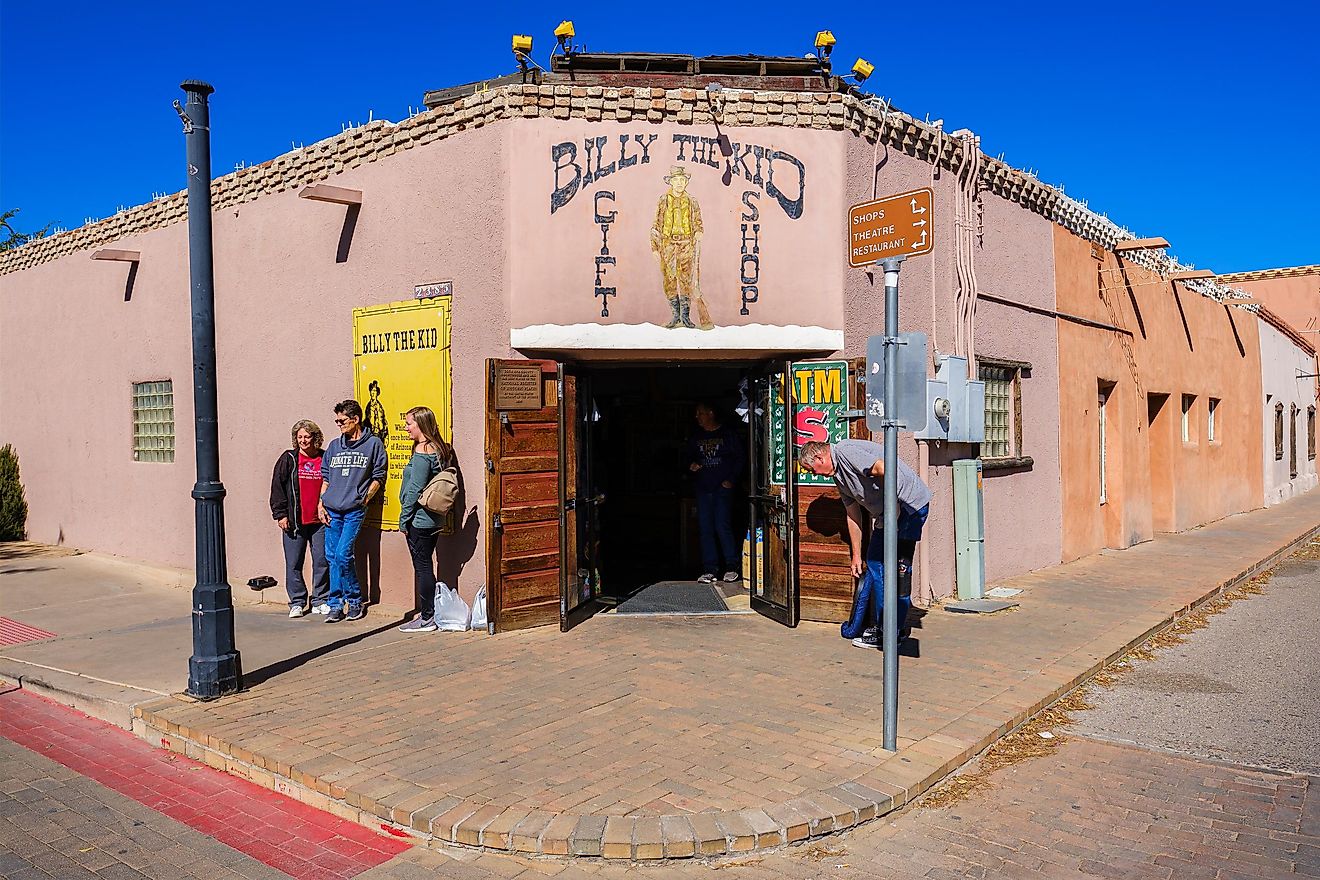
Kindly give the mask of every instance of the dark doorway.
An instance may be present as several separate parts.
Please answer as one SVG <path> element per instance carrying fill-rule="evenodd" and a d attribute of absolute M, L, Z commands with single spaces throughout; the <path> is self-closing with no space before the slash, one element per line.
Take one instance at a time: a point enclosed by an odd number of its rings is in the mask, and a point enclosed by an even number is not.
<path fill-rule="evenodd" d="M 589 374 L 579 415 L 590 435 L 588 461 L 582 463 L 578 498 L 599 498 L 596 541 L 601 595 L 619 601 L 650 585 L 664 582 L 694 581 L 703 571 L 693 475 L 688 468 L 687 444 L 696 426 L 694 415 L 698 402 L 710 403 L 722 424 L 744 437 L 747 429 L 737 410 L 743 398 L 739 388 L 746 371 L 738 366 L 697 365 L 595 366 L 585 370 L 579 365 L 578 372 Z M 735 481 L 732 509 L 733 531 L 740 555 L 746 528 L 747 513 L 745 475 Z"/>

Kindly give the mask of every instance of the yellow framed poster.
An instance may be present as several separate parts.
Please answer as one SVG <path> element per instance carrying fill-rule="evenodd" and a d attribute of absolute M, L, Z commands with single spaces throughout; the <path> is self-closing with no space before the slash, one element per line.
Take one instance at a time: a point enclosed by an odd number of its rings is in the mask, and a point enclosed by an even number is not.
<path fill-rule="evenodd" d="M 403 473 L 412 452 L 412 442 L 406 431 L 405 413 L 416 406 L 428 406 L 434 411 L 441 436 L 452 443 L 452 371 L 451 350 L 452 300 L 449 296 L 424 300 L 408 300 L 353 310 L 354 354 L 354 393 L 364 410 L 366 426 L 382 438 L 388 458 L 387 481 L 382 493 L 383 503 L 370 505 L 366 522 L 386 530 L 397 530 L 400 512 L 398 493 Z"/>

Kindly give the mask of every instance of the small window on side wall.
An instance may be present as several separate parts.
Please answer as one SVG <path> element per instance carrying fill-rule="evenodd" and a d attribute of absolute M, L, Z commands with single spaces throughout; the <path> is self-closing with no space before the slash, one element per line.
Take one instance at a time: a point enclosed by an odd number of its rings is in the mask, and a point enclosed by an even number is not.
<path fill-rule="evenodd" d="M 1196 395 L 1184 394 L 1180 397 L 1182 401 L 1181 408 L 1182 415 L 1181 426 L 1181 438 L 1184 443 L 1196 443 L 1192 414 L 1195 406 Z"/>
<path fill-rule="evenodd" d="M 1307 436 L 1308 460 L 1314 460 L 1316 457 L 1316 407 L 1313 405 L 1307 409 Z"/>
<path fill-rule="evenodd" d="M 1023 449 L 1023 423 L 1021 397 L 1021 383 L 1024 376 L 1030 376 L 1031 365 L 1026 363 L 978 358 L 978 377 L 984 384 L 984 413 L 985 431 L 980 457 L 988 467 L 1030 466 L 1031 462 Z"/>
<path fill-rule="evenodd" d="M 173 462 L 175 449 L 174 414 L 172 380 L 159 380 L 133 384 L 132 410 L 133 420 L 133 457 L 136 462 Z"/>
<path fill-rule="evenodd" d="M 1274 433 L 1274 459 L 1277 461 L 1282 460 L 1284 456 L 1284 407 L 1281 401 L 1275 404 Z"/>
<path fill-rule="evenodd" d="M 1207 442 L 1211 443 L 1216 442 L 1219 438 L 1218 412 L 1220 403 L 1220 399 L 1211 397 L 1208 402 L 1207 435 Z"/>

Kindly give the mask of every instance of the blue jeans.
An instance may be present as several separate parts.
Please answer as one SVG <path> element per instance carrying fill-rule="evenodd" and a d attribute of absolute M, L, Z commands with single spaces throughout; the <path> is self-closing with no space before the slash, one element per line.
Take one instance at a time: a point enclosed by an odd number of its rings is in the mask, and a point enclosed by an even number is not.
<path fill-rule="evenodd" d="M 330 570 L 330 586 L 328 604 L 332 610 L 342 610 L 346 604 L 350 610 L 358 608 L 362 602 L 360 585 L 357 576 L 355 564 L 354 546 L 365 516 L 365 507 L 347 511 L 327 510 L 329 521 L 325 529 L 325 557 Z"/>
<path fill-rule="evenodd" d="M 841 625 L 841 635 L 847 639 L 858 638 L 869 627 L 878 627 L 884 600 L 883 590 L 884 580 L 883 556 L 884 552 L 883 532 L 877 523 L 867 547 L 865 567 L 849 620 Z M 909 513 L 900 506 L 897 534 L 898 538 L 898 628 L 901 632 L 905 627 L 907 615 L 911 605 L 911 582 L 912 560 L 928 514 L 928 506 Z"/>
<path fill-rule="evenodd" d="M 731 506 L 733 490 L 717 486 L 714 490 L 698 490 L 696 496 L 699 532 L 701 545 L 703 572 L 719 575 L 726 571 L 735 571 L 741 569 L 741 550 L 735 539 L 731 523 Z M 727 568 L 721 569 L 721 561 Z"/>

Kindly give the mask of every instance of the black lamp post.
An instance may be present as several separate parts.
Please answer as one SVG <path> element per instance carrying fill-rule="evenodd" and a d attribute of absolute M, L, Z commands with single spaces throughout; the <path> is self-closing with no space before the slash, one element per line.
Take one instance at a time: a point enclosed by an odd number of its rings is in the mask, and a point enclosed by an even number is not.
<path fill-rule="evenodd" d="M 195 510 L 196 582 L 192 597 L 193 653 L 190 659 L 188 694 L 204 701 L 238 692 L 242 686 L 240 655 L 235 645 L 232 593 L 227 578 L 223 508 L 225 490 L 220 478 L 219 466 L 213 274 L 210 141 L 208 96 L 215 90 L 207 83 L 191 80 L 180 84 L 187 96 L 185 105 L 173 104 L 184 122 L 188 179 L 188 212 L 196 456 Z"/>

